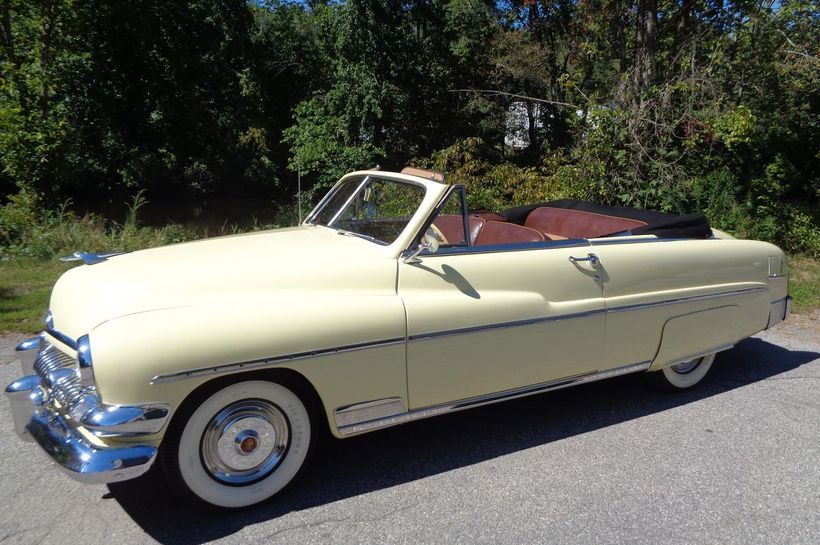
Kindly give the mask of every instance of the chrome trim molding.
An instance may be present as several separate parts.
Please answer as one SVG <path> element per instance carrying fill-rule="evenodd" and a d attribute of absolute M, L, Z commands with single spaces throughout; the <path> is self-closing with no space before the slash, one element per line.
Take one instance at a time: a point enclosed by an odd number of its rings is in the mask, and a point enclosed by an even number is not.
<path fill-rule="evenodd" d="M 589 247 L 590 245 L 589 241 L 585 239 L 568 239 L 566 240 L 555 240 L 539 242 L 532 242 L 513 244 L 505 244 L 474 246 L 456 246 L 444 248 L 440 248 L 436 253 L 422 253 L 421 257 L 428 257 L 479 254 L 512 251 L 520 251 L 543 250 L 558 248 Z"/>
<path fill-rule="evenodd" d="M 373 348 L 377 348 L 405 343 L 405 337 L 395 338 L 316 350 L 244 362 L 197 368 L 157 375 L 151 380 L 151 384 L 159 384 L 203 376 L 249 370 L 285 362 L 297 361 L 309 358 L 325 356 Z"/>
<path fill-rule="evenodd" d="M 348 436 L 373 430 L 397 425 L 421 419 L 489 404 L 541 393 L 622 375 L 632 373 L 644 371 L 651 365 L 650 360 L 602 371 L 598 371 L 539 384 L 471 398 L 459 401 L 426 407 L 395 415 L 349 425 L 338 428 L 339 433 L 344 436 Z"/>
<path fill-rule="evenodd" d="M 45 332 L 67 346 L 73 350 L 77 350 L 78 346 L 76 341 L 70 337 L 59 331 L 55 329 L 47 328 Z"/>
<path fill-rule="evenodd" d="M 489 330 L 524 326 L 542 323 L 581 318 L 604 313 L 607 311 L 603 308 L 588 311 L 552 316 L 534 318 L 505 322 L 439 331 L 415 334 L 408 337 L 408 340 L 413 341 L 430 339 L 450 336 L 467 334 Z"/>
<path fill-rule="evenodd" d="M 790 317 L 792 304 L 792 299 L 790 295 L 770 303 L 770 313 L 766 328 L 764 329 L 768 329 L 781 322 L 788 319 Z"/>
<path fill-rule="evenodd" d="M 45 333 L 48 334 L 73 350 L 77 350 L 77 343 L 74 339 L 54 328 L 54 321 L 52 313 L 50 309 L 46 314 L 44 321 L 46 325 Z"/>
<path fill-rule="evenodd" d="M 86 387 L 94 387 L 95 381 L 92 356 L 90 346 L 89 335 L 82 335 L 77 341 L 77 377 L 81 386 Z"/>
<path fill-rule="evenodd" d="M 684 303 L 695 301 L 706 300 L 757 292 L 764 291 L 768 291 L 768 287 L 760 287 L 748 288 L 715 293 L 711 294 L 690 296 L 653 302 L 625 305 L 607 308 L 607 313 L 615 313 L 636 310 L 646 308 Z"/>
<path fill-rule="evenodd" d="M 334 416 L 337 428 L 340 428 L 378 419 L 393 416 L 408 412 L 402 399 L 397 397 L 383 399 L 355 404 L 337 408 L 334 412 Z"/>
<path fill-rule="evenodd" d="M 73 350 L 77 350 L 77 341 L 76 341 L 61 331 L 60 331 L 54 327 L 54 316 L 49 309 L 43 321 L 46 323 L 46 329 L 44 333 L 47 333 L 65 345 Z"/>
<path fill-rule="evenodd" d="M 654 235 L 645 235 L 628 235 L 615 237 L 611 240 L 607 240 L 606 238 L 590 239 L 591 245 L 595 246 L 621 244 L 634 244 L 645 243 L 668 242 L 685 242 L 695 240 L 691 238 L 659 238 Z M 704 240 L 711 240 L 709 239 L 701 239 Z"/>

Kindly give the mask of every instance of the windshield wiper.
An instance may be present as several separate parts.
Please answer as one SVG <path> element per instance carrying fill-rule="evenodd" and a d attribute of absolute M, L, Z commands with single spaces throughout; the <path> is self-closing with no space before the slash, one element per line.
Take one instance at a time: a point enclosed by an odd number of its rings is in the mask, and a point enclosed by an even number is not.
<path fill-rule="evenodd" d="M 360 233 L 355 232 L 339 228 L 336 228 L 339 235 L 353 236 L 367 240 L 372 242 L 379 243 L 380 241 L 374 237 Z"/>

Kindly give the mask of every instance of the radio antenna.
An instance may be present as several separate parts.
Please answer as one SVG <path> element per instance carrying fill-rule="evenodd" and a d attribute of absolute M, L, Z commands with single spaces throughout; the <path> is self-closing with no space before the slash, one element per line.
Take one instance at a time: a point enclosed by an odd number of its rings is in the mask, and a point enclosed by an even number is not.
<path fill-rule="evenodd" d="M 302 207 L 301 184 L 301 168 L 299 156 L 297 155 L 296 159 L 297 161 L 297 188 L 298 224 L 301 225 L 302 221 Z"/>

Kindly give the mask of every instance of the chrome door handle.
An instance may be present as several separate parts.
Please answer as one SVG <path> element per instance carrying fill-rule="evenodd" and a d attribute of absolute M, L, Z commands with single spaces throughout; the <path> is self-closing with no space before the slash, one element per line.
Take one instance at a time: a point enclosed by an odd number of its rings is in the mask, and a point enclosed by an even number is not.
<path fill-rule="evenodd" d="M 598 264 L 599 260 L 598 256 L 593 253 L 588 253 L 586 257 L 578 258 L 580 257 L 569 256 L 569 260 L 574 263 L 588 261 L 594 266 Z"/>

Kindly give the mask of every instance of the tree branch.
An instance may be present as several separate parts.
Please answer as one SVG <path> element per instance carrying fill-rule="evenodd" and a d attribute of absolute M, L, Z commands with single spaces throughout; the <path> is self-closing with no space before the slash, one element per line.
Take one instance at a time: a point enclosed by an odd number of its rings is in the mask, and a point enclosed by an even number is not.
<path fill-rule="evenodd" d="M 456 93 L 471 93 L 484 94 L 494 96 L 505 96 L 533 102 L 563 106 L 579 109 L 579 105 L 564 102 L 547 100 L 533 97 L 496 90 L 480 89 L 452 89 L 447 92 Z"/>

